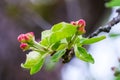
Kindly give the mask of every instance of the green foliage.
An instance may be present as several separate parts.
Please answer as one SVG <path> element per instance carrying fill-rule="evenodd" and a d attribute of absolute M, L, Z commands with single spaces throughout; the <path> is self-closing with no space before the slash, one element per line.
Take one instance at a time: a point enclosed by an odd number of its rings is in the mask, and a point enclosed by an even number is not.
<path fill-rule="evenodd" d="M 58 62 L 61 57 L 65 54 L 66 50 L 59 50 L 61 51 L 57 51 L 51 58 L 51 61 L 56 62 Z"/>
<path fill-rule="evenodd" d="M 77 28 L 70 24 L 64 22 L 60 22 L 62 23 L 59 23 L 53 26 L 51 30 L 43 31 L 42 34 L 42 39 L 40 43 L 41 44 L 44 46 L 47 46 L 48 47 L 61 40 L 65 38 L 73 36 L 76 32 L 77 30 Z"/>
<path fill-rule="evenodd" d="M 45 38 L 50 36 L 51 32 L 51 30 L 46 30 L 42 32 L 41 35 L 41 39 L 43 40 Z"/>
<path fill-rule="evenodd" d="M 61 44 L 59 40 L 58 42 L 57 42 L 51 46 L 51 49 L 54 50 L 56 50 Z"/>
<path fill-rule="evenodd" d="M 51 34 L 51 30 L 46 30 L 41 33 L 41 37 L 42 41 L 41 40 L 40 44 L 47 47 L 50 45 L 48 45 L 49 43 L 49 39 L 48 39 Z"/>
<path fill-rule="evenodd" d="M 81 44 L 86 45 L 95 43 L 100 41 L 106 38 L 106 36 L 102 36 L 98 37 L 94 37 L 89 39 L 90 38 L 84 38 L 81 42 Z"/>
<path fill-rule="evenodd" d="M 94 60 L 91 55 L 87 52 L 85 48 L 81 47 L 79 47 L 75 45 L 75 47 L 74 48 L 76 57 L 80 59 L 81 60 L 85 61 L 86 62 L 94 63 Z"/>
<path fill-rule="evenodd" d="M 106 5 L 106 7 L 111 7 L 120 6 L 120 0 L 112 0 L 104 5 Z"/>
<path fill-rule="evenodd" d="M 108 35 L 112 38 L 115 38 L 120 37 L 120 34 L 118 33 L 112 33 Z"/>
<path fill-rule="evenodd" d="M 115 77 L 115 79 L 113 80 L 120 80 L 120 77 Z"/>
<path fill-rule="evenodd" d="M 27 58 L 25 64 L 21 64 L 22 67 L 25 68 L 30 69 L 30 74 L 33 74 L 39 71 L 41 68 L 44 62 L 44 57 L 41 57 L 43 56 L 39 53 L 35 51 L 31 51 L 31 53 L 30 51 L 28 55 L 27 53 Z"/>
<path fill-rule="evenodd" d="M 42 67 L 45 59 L 41 58 L 43 59 L 39 60 L 37 64 L 32 67 L 31 68 L 30 73 L 31 75 L 37 73 Z"/>
<path fill-rule="evenodd" d="M 61 43 L 57 49 L 55 50 L 57 51 L 66 49 L 68 45 L 64 43 Z"/>
<path fill-rule="evenodd" d="M 24 65 L 22 64 L 24 68 L 30 68 L 36 64 L 41 58 L 42 55 L 35 51 L 30 51 L 32 52 L 28 52 L 30 53 L 26 55 L 27 57 L 26 61 Z"/>
<path fill-rule="evenodd" d="M 64 22 L 60 22 L 62 23 L 57 24 L 52 27 L 52 34 L 50 35 L 49 42 L 51 44 L 56 43 L 56 42 L 61 40 L 65 38 L 73 36 L 76 32 L 77 30 L 77 28 L 70 24 Z"/>
<path fill-rule="evenodd" d="M 62 22 L 60 23 L 59 23 L 53 26 L 50 30 L 46 30 L 41 33 L 41 42 L 40 40 L 39 45 L 36 41 L 32 41 L 34 45 L 29 44 L 30 48 L 30 49 L 34 50 L 28 53 L 30 54 L 27 54 L 27 58 L 25 63 L 20 65 L 22 66 L 22 67 L 30 70 L 30 73 L 31 75 L 36 73 L 41 69 L 44 64 L 45 60 L 47 56 L 51 55 L 51 58 L 49 59 L 52 64 L 55 64 L 55 62 L 58 62 L 61 58 L 66 57 L 68 56 L 69 58 L 69 54 L 67 53 L 67 49 L 69 51 L 72 49 L 70 48 L 74 48 L 74 52 L 76 57 L 83 61 L 87 62 L 94 63 L 94 60 L 92 56 L 88 53 L 86 49 L 81 46 L 86 45 L 87 45 L 95 43 L 104 39 L 105 39 L 105 36 L 103 36 L 92 38 L 86 38 L 82 37 L 82 35 L 77 33 L 79 33 L 78 27 L 70 24 L 68 23 Z M 64 55 L 68 54 L 67 56 Z"/>

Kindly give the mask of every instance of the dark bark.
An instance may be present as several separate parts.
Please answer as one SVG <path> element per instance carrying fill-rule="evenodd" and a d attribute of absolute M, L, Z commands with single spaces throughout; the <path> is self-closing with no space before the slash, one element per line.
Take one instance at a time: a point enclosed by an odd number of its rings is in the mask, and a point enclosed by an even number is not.
<path fill-rule="evenodd" d="M 103 32 L 109 33 L 112 27 L 115 27 L 113 26 L 120 22 L 120 9 L 117 9 L 116 11 L 118 14 L 119 15 L 114 18 L 104 26 L 100 26 L 96 31 L 89 35 L 89 38 L 96 36 L 100 33 Z"/>

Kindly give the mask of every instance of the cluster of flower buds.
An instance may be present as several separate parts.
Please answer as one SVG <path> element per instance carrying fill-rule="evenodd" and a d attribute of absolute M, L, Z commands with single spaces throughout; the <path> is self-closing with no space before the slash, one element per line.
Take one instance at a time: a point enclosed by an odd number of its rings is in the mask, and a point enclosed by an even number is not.
<path fill-rule="evenodd" d="M 21 44 L 20 43 L 20 48 L 24 51 L 29 49 L 30 48 L 30 44 L 34 42 L 35 36 L 34 38 L 34 33 L 33 32 L 29 32 L 25 34 L 20 34 L 17 39 L 18 39 L 18 40 Z"/>
<path fill-rule="evenodd" d="M 85 31 L 86 22 L 82 19 L 81 19 L 77 21 L 72 21 L 71 24 L 78 27 L 79 34 L 83 34 L 87 31 Z"/>

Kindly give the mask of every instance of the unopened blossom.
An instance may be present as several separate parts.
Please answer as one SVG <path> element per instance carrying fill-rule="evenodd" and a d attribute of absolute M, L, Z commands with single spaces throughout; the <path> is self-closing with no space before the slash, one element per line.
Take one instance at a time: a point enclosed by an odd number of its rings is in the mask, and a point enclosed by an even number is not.
<path fill-rule="evenodd" d="M 20 46 L 20 48 L 24 51 L 29 49 L 29 45 L 26 43 L 21 43 Z"/>
<path fill-rule="evenodd" d="M 78 27 L 79 34 L 83 34 L 87 31 L 85 31 L 86 22 L 82 19 L 81 19 L 77 21 L 72 21 L 71 24 Z"/>
<path fill-rule="evenodd" d="M 86 22 L 82 19 L 78 20 L 76 23 L 79 25 L 77 26 L 84 27 L 86 26 Z"/>
<path fill-rule="evenodd" d="M 25 34 L 20 34 L 17 39 L 18 39 L 18 41 L 22 43 L 26 43 L 32 41 L 34 38 L 34 33 L 33 32 L 29 32 Z"/>

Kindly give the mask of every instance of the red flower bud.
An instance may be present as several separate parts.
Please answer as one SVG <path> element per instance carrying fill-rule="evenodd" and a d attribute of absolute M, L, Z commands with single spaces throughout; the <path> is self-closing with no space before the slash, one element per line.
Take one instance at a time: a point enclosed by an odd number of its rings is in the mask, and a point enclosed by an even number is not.
<path fill-rule="evenodd" d="M 25 38 L 24 37 L 25 35 L 24 34 L 20 34 L 17 39 L 18 39 L 19 42 L 25 42 Z"/>
<path fill-rule="evenodd" d="M 24 51 L 29 49 L 29 45 L 26 43 L 21 43 L 20 48 Z"/>
<path fill-rule="evenodd" d="M 79 34 L 83 34 L 87 31 L 85 31 L 86 22 L 82 19 L 79 20 L 75 22 L 73 21 L 72 20 L 71 24 L 78 27 Z"/>
<path fill-rule="evenodd" d="M 31 32 L 24 34 L 20 34 L 17 39 L 18 39 L 19 42 L 24 43 L 32 41 L 34 38 L 34 33 L 32 32 Z"/>
<path fill-rule="evenodd" d="M 82 19 L 81 19 L 77 21 L 78 26 L 83 27 L 87 26 L 86 25 L 86 22 Z"/>
<path fill-rule="evenodd" d="M 86 32 L 84 27 L 81 27 L 78 29 L 80 34 L 84 34 Z"/>
<path fill-rule="evenodd" d="M 28 38 L 28 40 L 34 38 L 34 33 L 33 32 L 29 32 L 25 34 L 26 41 Z"/>

